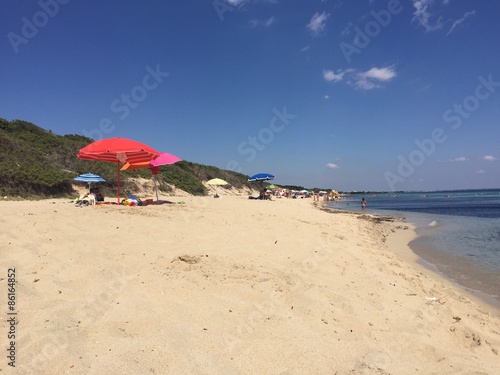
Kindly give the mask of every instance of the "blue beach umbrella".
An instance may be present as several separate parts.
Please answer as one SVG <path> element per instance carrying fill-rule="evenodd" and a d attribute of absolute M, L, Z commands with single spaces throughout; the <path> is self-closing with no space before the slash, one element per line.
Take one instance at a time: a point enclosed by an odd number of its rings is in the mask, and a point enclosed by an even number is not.
<path fill-rule="evenodd" d="M 276 177 L 275 176 L 267 173 L 260 173 L 252 176 L 248 179 L 249 182 L 258 181 L 265 181 L 272 180 Z"/>
<path fill-rule="evenodd" d="M 82 174 L 74 178 L 75 181 L 87 182 L 89 185 L 89 191 L 92 182 L 105 182 L 105 180 L 100 176 L 96 174 L 86 173 L 88 174 Z"/>

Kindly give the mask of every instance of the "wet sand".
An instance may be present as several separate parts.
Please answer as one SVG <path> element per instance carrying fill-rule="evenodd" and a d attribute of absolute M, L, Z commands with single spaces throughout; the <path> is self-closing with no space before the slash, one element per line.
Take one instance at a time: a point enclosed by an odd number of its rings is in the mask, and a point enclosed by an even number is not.
<path fill-rule="evenodd" d="M 496 270 L 477 263 L 465 257 L 454 254 L 450 254 L 446 252 L 430 246 L 420 244 L 419 238 L 409 243 L 410 248 L 421 258 L 421 264 L 435 272 L 439 273 L 480 298 L 495 307 L 500 309 L 500 273 Z"/>

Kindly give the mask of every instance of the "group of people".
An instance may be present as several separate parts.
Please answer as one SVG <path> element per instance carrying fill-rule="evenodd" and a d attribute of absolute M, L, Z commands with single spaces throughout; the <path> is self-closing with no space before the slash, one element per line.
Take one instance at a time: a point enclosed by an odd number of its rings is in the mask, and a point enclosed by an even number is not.
<path fill-rule="evenodd" d="M 254 197 L 250 196 L 249 199 L 268 200 L 272 200 L 272 196 L 275 196 L 277 198 L 291 198 L 295 199 L 299 197 L 304 198 L 312 197 L 315 202 L 319 202 L 321 197 L 321 199 L 326 202 L 329 201 L 334 201 L 338 202 L 341 198 L 336 194 L 332 193 L 328 194 L 322 192 L 316 191 L 309 193 L 296 192 L 291 190 L 283 190 L 271 192 L 271 191 L 265 188 L 259 191 L 259 197 Z"/>
<path fill-rule="evenodd" d="M 257 197 L 249 196 L 249 199 L 264 200 L 272 200 L 271 198 L 271 194 L 267 192 L 267 189 L 263 189 L 259 192 L 259 196 Z"/>
<path fill-rule="evenodd" d="M 340 200 L 339 196 L 333 193 L 333 192 L 329 194 L 316 191 L 313 191 L 312 196 L 313 194 L 313 199 L 314 201 L 318 202 L 320 201 L 320 197 L 323 201 L 327 202 L 332 201 L 338 202 Z"/>
<path fill-rule="evenodd" d="M 75 200 L 75 205 L 80 207 L 82 206 L 93 205 L 97 203 L 97 202 L 101 202 L 104 201 L 104 193 L 97 187 L 93 187 L 95 188 L 91 188 L 89 192 L 84 194 Z"/>
<path fill-rule="evenodd" d="M 260 189 L 259 196 L 257 197 L 250 196 L 249 199 L 262 200 L 271 200 L 271 193 L 265 188 L 261 190 Z M 325 194 L 322 196 L 324 201 L 331 201 L 329 200 L 339 201 L 339 197 L 332 194 L 331 195 Z M 315 191 L 314 190 L 312 194 L 314 202 L 319 202 L 320 198 L 320 196 L 319 192 Z M 363 210 L 366 209 L 367 202 L 365 198 L 366 197 L 362 197 L 361 202 L 361 207 Z M 290 191 L 283 194 L 279 197 L 285 196 L 286 198 L 286 193 L 290 193 L 290 197 L 292 197 L 291 191 Z M 295 194 L 292 198 L 296 198 Z M 217 194 L 215 197 L 218 198 Z"/>

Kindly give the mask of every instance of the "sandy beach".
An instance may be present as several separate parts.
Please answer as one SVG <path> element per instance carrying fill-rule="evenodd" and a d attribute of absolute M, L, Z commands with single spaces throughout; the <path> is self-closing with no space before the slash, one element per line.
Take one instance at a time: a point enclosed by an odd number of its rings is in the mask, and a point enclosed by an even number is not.
<path fill-rule="evenodd" d="M 407 244 L 416 234 L 404 221 L 387 221 L 357 214 L 333 213 L 307 199 L 248 200 L 246 196 L 224 196 L 221 200 L 210 197 L 163 197 L 174 203 L 142 207 L 96 206 L 78 208 L 67 200 L 1 201 L 1 306 L 0 339 L 3 354 L 0 363 L 2 374 L 298 374 L 497 374 L 500 363 L 500 311 L 419 265 Z M 15 310 L 8 310 L 8 270 L 15 269 Z M 15 367 L 9 366 L 9 347 L 14 342 Z M 17 318 L 13 329 L 7 319 Z M 12 341 L 6 338 L 11 331 L 16 335 Z"/>

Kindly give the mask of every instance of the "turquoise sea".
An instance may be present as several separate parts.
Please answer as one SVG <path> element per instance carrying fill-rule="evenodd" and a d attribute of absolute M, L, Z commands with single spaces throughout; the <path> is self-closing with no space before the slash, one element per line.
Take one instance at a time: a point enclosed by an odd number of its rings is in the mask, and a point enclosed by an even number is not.
<path fill-rule="evenodd" d="M 422 263 L 478 295 L 494 305 L 500 306 L 500 189 L 480 190 L 431 191 L 377 194 L 363 196 L 367 201 L 366 213 L 400 216 L 405 217 L 406 221 L 416 225 L 418 238 L 410 243 L 412 250 L 421 257 Z M 361 195 L 356 194 L 337 203 L 329 202 L 328 207 L 352 211 L 361 212 Z"/>

